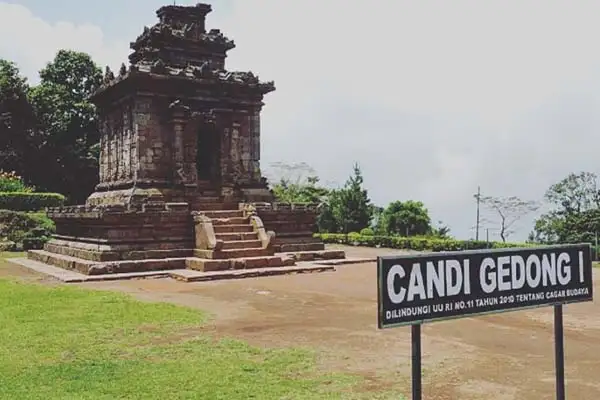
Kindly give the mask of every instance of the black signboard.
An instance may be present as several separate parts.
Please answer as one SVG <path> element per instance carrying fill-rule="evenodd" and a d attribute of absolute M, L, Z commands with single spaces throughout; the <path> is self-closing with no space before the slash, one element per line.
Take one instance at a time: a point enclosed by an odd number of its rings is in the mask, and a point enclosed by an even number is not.
<path fill-rule="evenodd" d="M 540 306 L 591 301 L 593 292 L 591 256 L 590 244 L 527 248 L 433 253 L 416 255 L 378 257 L 378 324 L 380 328 L 422 323 L 436 320 L 463 317 L 478 314 L 492 313 Z"/>

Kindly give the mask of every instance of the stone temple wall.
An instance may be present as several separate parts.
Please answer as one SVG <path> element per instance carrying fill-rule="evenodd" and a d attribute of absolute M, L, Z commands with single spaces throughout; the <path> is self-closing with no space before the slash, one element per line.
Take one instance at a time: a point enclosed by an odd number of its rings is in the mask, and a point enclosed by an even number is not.
<path fill-rule="evenodd" d="M 166 185 L 171 181 L 172 175 L 172 158 L 171 151 L 172 129 L 166 126 L 166 122 L 163 118 L 167 107 L 160 99 L 147 97 L 141 97 L 135 99 L 135 104 L 134 123 L 138 139 L 139 153 L 139 173 L 138 178 L 142 180 L 156 181 L 157 184 L 162 184 Z"/>
<path fill-rule="evenodd" d="M 134 156 L 137 150 L 137 138 L 133 128 L 133 118 L 131 102 L 128 102 L 105 113 L 101 113 L 102 117 L 100 124 L 101 135 L 100 142 L 100 152 L 99 181 L 101 186 L 111 183 L 133 179 L 136 168 Z"/>
<path fill-rule="evenodd" d="M 99 170 L 100 178 L 99 190 L 111 190 L 131 186 L 135 180 L 138 183 L 155 185 L 159 187 L 166 187 L 171 185 L 174 173 L 174 163 L 172 152 L 173 129 L 163 117 L 166 107 L 163 101 L 149 97 L 139 97 L 121 102 L 111 110 L 103 112 L 101 121 L 100 162 Z"/>

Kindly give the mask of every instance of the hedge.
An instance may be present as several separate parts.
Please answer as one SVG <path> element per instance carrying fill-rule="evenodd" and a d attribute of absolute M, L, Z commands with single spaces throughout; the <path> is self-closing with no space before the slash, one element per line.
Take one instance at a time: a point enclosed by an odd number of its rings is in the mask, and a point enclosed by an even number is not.
<path fill-rule="evenodd" d="M 454 251 L 474 249 L 501 248 L 528 247 L 532 245 L 521 243 L 514 243 L 492 242 L 468 240 L 445 239 L 430 237 L 411 237 L 389 236 L 368 236 L 355 233 L 346 234 L 336 234 L 324 233 L 314 235 L 327 243 L 334 243 L 358 246 L 391 248 L 400 249 L 408 249 L 418 251 Z"/>
<path fill-rule="evenodd" d="M 43 213 L 13 211 L 0 209 L 0 242 L 14 242 L 17 246 L 24 249 L 39 248 L 47 241 L 55 230 L 54 222 Z"/>
<path fill-rule="evenodd" d="M 16 192 L 0 192 L 0 209 L 16 211 L 36 211 L 41 210 L 47 207 L 59 207 L 63 205 L 65 201 L 65 196 L 57 193 L 38 193 Z"/>

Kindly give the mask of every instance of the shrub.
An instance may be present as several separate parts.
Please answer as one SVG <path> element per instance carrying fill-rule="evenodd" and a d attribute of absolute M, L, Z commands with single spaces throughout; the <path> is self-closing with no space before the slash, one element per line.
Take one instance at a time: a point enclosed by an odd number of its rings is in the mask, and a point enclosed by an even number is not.
<path fill-rule="evenodd" d="M 15 251 L 16 249 L 16 243 L 11 241 L 5 240 L 4 241 L 0 241 L 0 252 L 8 252 Z"/>
<path fill-rule="evenodd" d="M 52 220 L 47 217 L 44 213 L 30 213 L 7 210 L 0 210 L 0 241 L 10 241 L 14 242 L 19 246 L 33 248 L 38 247 L 47 241 L 55 230 L 55 226 Z"/>
<path fill-rule="evenodd" d="M 360 235 L 363 236 L 374 236 L 375 234 L 373 229 L 368 227 L 367 228 L 363 228 L 360 232 Z"/>
<path fill-rule="evenodd" d="M 21 192 L 0 192 L 0 209 L 3 209 L 17 211 L 35 211 L 43 209 L 47 207 L 59 207 L 63 205 L 65 201 L 65 197 L 63 195 L 56 193 L 43 193 Z"/>
<path fill-rule="evenodd" d="M 0 192 L 33 192 L 34 188 L 28 186 L 24 183 L 22 178 L 13 172 L 6 172 L 0 170 Z"/>
<path fill-rule="evenodd" d="M 530 247 L 533 245 L 516 243 L 491 242 L 468 240 L 460 240 L 430 237 L 416 237 L 385 236 L 363 235 L 352 233 L 347 236 L 343 234 L 335 234 L 323 233 L 325 234 L 314 234 L 326 243 L 333 243 L 372 247 L 380 247 L 402 249 L 408 249 L 418 251 L 432 251 L 436 252 L 447 251 L 454 251 L 493 248 Z"/>

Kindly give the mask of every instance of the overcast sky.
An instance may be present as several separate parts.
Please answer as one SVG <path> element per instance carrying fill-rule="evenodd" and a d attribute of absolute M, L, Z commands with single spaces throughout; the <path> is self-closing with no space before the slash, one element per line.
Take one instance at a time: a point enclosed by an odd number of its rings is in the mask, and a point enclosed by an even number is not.
<path fill-rule="evenodd" d="M 528 200 L 540 200 L 548 186 L 573 171 L 598 171 L 600 145 L 599 124 L 600 53 L 597 43 L 600 33 L 600 1 L 562 1 L 490 0 L 482 1 L 374 0 L 215 0 L 206 27 L 219 28 L 238 45 L 228 56 L 228 69 L 251 70 L 265 80 L 275 80 L 277 91 L 267 95 L 262 122 L 262 165 L 265 170 L 273 162 L 309 163 L 325 182 L 344 183 L 354 162 L 360 162 L 372 200 L 382 206 L 393 200 L 423 200 L 435 221 L 443 220 L 457 237 L 472 237 L 475 220 L 474 194 L 479 184 L 486 196 L 518 196 Z M 35 83 L 38 71 L 62 47 L 89 52 L 98 63 L 116 69 L 129 55 L 128 45 L 142 30 L 156 22 L 155 9 L 170 1 L 142 0 L 115 1 L 27 0 L 0 3 L 0 57 L 15 60 L 25 75 Z M 523 239 L 532 226 L 524 220 L 515 239 Z M 178 0 L 177 4 L 191 4 L 195 2 Z"/>

